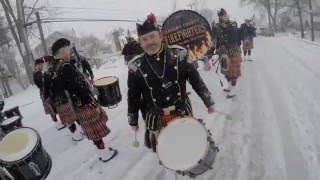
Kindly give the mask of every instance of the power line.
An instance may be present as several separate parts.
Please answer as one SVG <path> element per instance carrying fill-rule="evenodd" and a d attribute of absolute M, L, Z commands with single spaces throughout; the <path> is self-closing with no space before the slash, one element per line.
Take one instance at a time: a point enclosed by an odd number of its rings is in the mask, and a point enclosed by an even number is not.
<path fill-rule="evenodd" d="M 134 20 L 118 19 L 82 19 L 78 18 L 80 19 L 64 18 L 56 18 L 52 19 L 42 20 L 42 23 L 46 23 L 61 22 L 143 22 L 139 20 Z"/>
<path fill-rule="evenodd" d="M 63 14 L 82 14 L 99 15 L 119 15 L 128 16 L 132 16 L 132 14 L 139 15 L 143 16 L 144 15 L 146 14 L 142 12 L 137 13 L 139 12 L 127 12 L 129 11 L 123 12 L 87 12 L 71 11 L 65 11 L 53 12 L 47 11 L 45 12 L 41 12 L 44 13 L 50 13 L 48 14 L 52 13 L 60 15 Z M 159 13 L 156 15 L 167 15 L 167 13 Z"/>
<path fill-rule="evenodd" d="M 62 9 L 66 9 L 79 10 L 83 10 L 98 11 L 100 13 L 109 13 L 107 12 L 122 13 L 120 14 L 127 13 L 131 14 L 134 13 L 141 13 L 145 14 L 144 12 L 138 11 L 127 10 L 119 9 L 108 9 L 94 8 L 90 8 L 74 7 L 61 7 L 49 6 L 51 7 L 41 8 L 34 8 L 38 11 L 45 11 L 43 12 L 49 11 L 53 11 L 49 9 L 53 9 L 57 10 Z M 160 14 L 162 15 L 171 13 L 169 12 L 159 12 L 156 14 Z M 24 7 L 27 8 L 31 9 L 33 7 L 26 7 L 28 6 Z M 58 13 L 60 12 L 56 12 L 54 13 Z M 79 13 L 81 13 L 80 11 Z M 102 11 L 104 12 L 101 12 Z"/>

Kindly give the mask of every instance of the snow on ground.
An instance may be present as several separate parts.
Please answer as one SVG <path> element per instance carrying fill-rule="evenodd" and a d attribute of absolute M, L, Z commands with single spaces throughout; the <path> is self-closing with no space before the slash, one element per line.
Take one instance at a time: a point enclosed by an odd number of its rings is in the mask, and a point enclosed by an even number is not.
<path fill-rule="evenodd" d="M 238 96 L 232 100 L 227 101 L 221 87 L 217 76 L 213 70 L 205 73 L 200 66 L 199 70 L 204 80 L 213 94 L 216 102 L 216 110 L 233 113 L 235 120 L 229 121 L 219 114 L 207 115 L 206 110 L 199 97 L 192 91 L 191 98 L 196 117 L 204 119 L 207 127 L 212 131 L 214 139 L 220 149 L 214 169 L 195 179 L 202 180 L 320 180 L 320 69 L 320 63 L 319 58 L 320 46 L 309 44 L 292 38 L 284 37 L 267 38 L 257 37 L 253 54 L 254 62 L 246 62 L 242 63 L 243 76 L 239 80 Z M 102 163 L 97 160 L 97 151 L 93 143 L 87 140 L 76 143 L 71 140 L 71 135 L 67 130 L 57 131 L 49 117 L 44 114 L 36 87 L 31 87 L 25 91 L 8 99 L 5 108 L 11 107 L 15 105 L 27 105 L 19 108 L 24 116 L 23 123 L 38 130 L 41 136 L 44 148 L 48 151 L 54 161 L 51 172 L 47 179 L 52 180 L 159 180 L 163 177 L 163 168 L 158 164 L 157 155 L 143 147 L 143 129 L 137 134 L 141 144 L 140 148 L 135 148 L 131 145 L 134 135 L 127 123 L 126 111 L 127 87 L 126 83 L 127 75 L 127 68 L 123 64 L 123 58 L 114 63 L 109 62 L 94 72 L 96 78 L 112 75 L 119 77 L 123 99 L 117 108 L 106 110 L 110 119 L 107 125 L 112 129 L 112 133 L 104 139 L 107 145 L 119 149 L 119 156 L 107 163 Z M 179 177 L 179 180 L 190 179 L 185 177 Z"/>

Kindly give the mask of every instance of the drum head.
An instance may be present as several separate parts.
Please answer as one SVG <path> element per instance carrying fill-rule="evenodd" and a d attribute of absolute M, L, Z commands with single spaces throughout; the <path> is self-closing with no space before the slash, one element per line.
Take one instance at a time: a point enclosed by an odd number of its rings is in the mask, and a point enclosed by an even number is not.
<path fill-rule="evenodd" d="M 23 127 L 23 128 L 16 129 L 10 132 L 3 137 L 0 142 L 0 160 L 6 162 L 12 162 L 17 161 L 25 157 L 36 147 L 38 140 L 38 135 L 36 131 L 30 128 Z"/>
<path fill-rule="evenodd" d="M 0 126 L 3 126 L 8 125 L 16 121 L 20 118 L 19 116 L 15 116 L 10 118 L 9 118 L 3 121 Z"/>
<path fill-rule="evenodd" d="M 101 78 L 97 80 L 94 82 L 94 86 L 103 86 L 115 83 L 117 80 L 118 82 L 118 78 L 114 76 L 109 76 L 107 77 Z"/>
<path fill-rule="evenodd" d="M 170 169 L 175 170 L 186 171 L 191 169 L 197 165 L 199 161 L 205 156 L 208 150 L 209 146 L 207 139 L 208 136 L 207 131 L 203 125 L 192 117 L 186 117 L 184 118 L 177 119 L 169 123 L 167 127 L 162 130 L 158 138 L 157 152 L 160 160 L 164 166 Z"/>

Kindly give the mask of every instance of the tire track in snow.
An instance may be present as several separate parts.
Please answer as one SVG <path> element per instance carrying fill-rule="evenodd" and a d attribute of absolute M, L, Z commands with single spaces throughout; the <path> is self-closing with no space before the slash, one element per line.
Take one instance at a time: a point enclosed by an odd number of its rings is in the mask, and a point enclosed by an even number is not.
<path fill-rule="evenodd" d="M 291 121 L 295 111 L 293 110 L 291 106 L 287 106 L 285 102 L 289 102 L 287 100 L 295 97 L 289 97 L 287 92 L 288 86 L 285 88 L 284 84 L 279 82 L 279 78 L 283 81 L 283 72 L 281 68 L 285 68 L 287 67 L 282 65 L 284 64 L 276 63 L 274 59 L 270 59 L 269 63 L 264 63 L 264 68 L 261 68 L 263 74 L 268 74 L 269 78 L 264 78 L 266 84 L 269 88 L 267 92 L 268 92 L 272 105 L 273 110 L 276 115 L 276 117 L 281 138 L 283 149 L 283 155 L 285 159 L 287 172 L 286 172 L 288 180 L 292 180 L 309 179 L 308 171 L 306 168 L 306 162 L 303 156 L 298 143 L 293 137 L 294 127 Z M 268 42 L 266 42 L 270 50 L 273 50 L 274 54 L 281 55 L 282 58 L 291 53 L 284 53 L 279 49 L 273 47 L 270 41 Z M 273 66 L 276 64 L 278 66 Z M 273 69 L 273 71 L 269 70 Z M 280 62 L 285 63 L 286 62 Z"/>
<path fill-rule="evenodd" d="M 247 83 L 242 84 L 247 90 L 247 95 L 245 101 L 249 101 L 249 110 L 247 113 L 247 121 L 251 121 L 251 127 L 248 136 L 249 142 L 247 166 L 244 167 L 244 171 L 241 177 L 243 179 L 263 179 L 267 180 L 271 179 L 276 180 L 286 179 L 283 171 L 284 167 L 284 163 L 280 156 L 277 153 L 278 149 L 281 149 L 281 142 L 279 142 L 279 135 L 273 131 L 276 125 L 276 123 L 271 119 L 273 112 L 268 110 L 270 105 L 265 89 L 267 88 L 263 80 L 264 76 L 259 72 L 262 67 L 261 63 L 263 60 L 262 54 L 258 53 L 256 56 L 256 61 L 252 63 L 245 63 L 246 71 L 243 73 L 249 75 L 243 80 Z"/>

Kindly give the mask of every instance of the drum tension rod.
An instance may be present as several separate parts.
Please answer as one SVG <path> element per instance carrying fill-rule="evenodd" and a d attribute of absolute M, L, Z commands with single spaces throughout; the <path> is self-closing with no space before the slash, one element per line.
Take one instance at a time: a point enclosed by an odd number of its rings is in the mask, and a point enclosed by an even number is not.
<path fill-rule="evenodd" d="M 216 145 L 215 147 L 215 142 L 212 140 L 210 143 L 210 145 L 213 149 L 214 150 L 217 152 L 219 152 L 220 151 L 218 147 Z"/>
<path fill-rule="evenodd" d="M 208 136 L 207 139 L 207 141 L 211 143 L 214 142 L 212 138 L 210 137 L 212 136 Z"/>
<path fill-rule="evenodd" d="M 198 119 L 198 120 L 201 124 L 205 125 L 205 124 L 203 120 L 204 119 Z"/>
<path fill-rule="evenodd" d="M 177 174 L 184 176 L 187 175 L 191 178 L 192 178 L 192 179 L 196 177 L 196 175 L 190 172 L 187 172 L 177 171 L 176 170 Z"/>
<path fill-rule="evenodd" d="M 203 160 L 199 160 L 198 164 L 199 164 L 211 170 L 214 168 L 212 166 L 205 163 L 204 162 Z"/>

